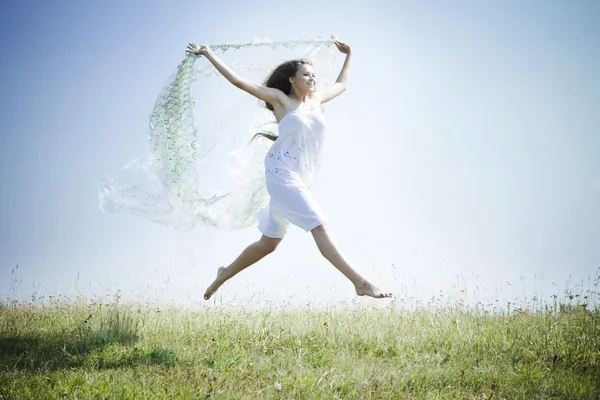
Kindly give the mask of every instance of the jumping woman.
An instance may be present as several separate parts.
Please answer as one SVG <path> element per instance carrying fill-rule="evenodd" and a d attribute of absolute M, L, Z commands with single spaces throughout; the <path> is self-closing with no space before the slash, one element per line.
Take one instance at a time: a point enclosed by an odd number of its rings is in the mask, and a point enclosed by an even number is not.
<path fill-rule="evenodd" d="M 335 98 L 346 90 L 351 62 L 351 47 L 339 41 L 332 35 L 334 43 L 339 51 L 346 55 L 342 69 L 335 83 L 324 91 L 316 91 L 316 78 L 311 60 L 303 59 L 287 61 L 273 70 L 264 84 L 255 83 L 239 76 L 223 63 L 208 46 L 200 46 L 190 42 L 187 47 L 187 52 L 206 57 L 223 76 L 233 85 L 265 102 L 265 106 L 273 112 L 279 127 L 279 136 L 261 133 L 257 134 L 274 141 L 265 158 L 266 187 L 270 198 L 268 206 L 259 213 L 259 229 L 262 235 L 259 240 L 251 244 L 228 266 L 219 268 L 215 279 L 205 292 L 204 299 L 208 300 L 225 282 L 274 251 L 284 237 L 290 222 L 306 231 L 311 233 L 321 254 L 353 283 L 357 295 L 378 298 L 390 298 L 392 294 L 379 289 L 352 267 L 335 244 L 326 228 L 324 215 L 310 192 L 310 188 L 318 170 L 325 130 L 325 121 L 321 111 L 321 105 Z"/>

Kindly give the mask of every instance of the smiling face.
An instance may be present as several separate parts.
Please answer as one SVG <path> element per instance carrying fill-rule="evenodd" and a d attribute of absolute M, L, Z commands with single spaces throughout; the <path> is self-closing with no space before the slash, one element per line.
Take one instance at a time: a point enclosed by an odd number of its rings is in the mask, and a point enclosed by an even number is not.
<path fill-rule="evenodd" d="M 280 90 L 288 96 L 303 96 L 311 93 L 316 90 L 316 80 L 314 71 L 311 60 L 302 58 L 287 61 L 279 65 L 273 70 L 265 81 L 264 85 L 271 88 L 275 88 Z M 265 102 L 265 107 L 274 112 L 274 108 L 272 104 Z"/>
<path fill-rule="evenodd" d="M 308 64 L 301 64 L 296 72 L 295 76 L 290 78 L 290 82 L 294 88 L 295 87 L 300 93 L 307 92 L 314 92 L 316 89 L 316 77 L 313 66 Z"/>

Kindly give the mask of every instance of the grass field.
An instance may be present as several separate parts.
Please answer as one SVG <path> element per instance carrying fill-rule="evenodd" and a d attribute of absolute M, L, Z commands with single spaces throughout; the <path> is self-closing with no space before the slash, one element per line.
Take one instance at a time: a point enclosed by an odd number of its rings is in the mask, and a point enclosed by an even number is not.
<path fill-rule="evenodd" d="M 306 308 L 249 310 L 211 304 L 202 309 L 159 308 L 146 304 L 124 303 L 117 298 L 106 301 L 3 302 L 0 308 L 0 399 L 306 399 L 600 399 L 600 309 L 581 304 L 590 300 L 588 295 L 572 295 L 536 309 L 487 310 L 461 305 L 430 305 L 404 311 L 394 300 L 387 307 L 349 306 L 328 311 Z"/>

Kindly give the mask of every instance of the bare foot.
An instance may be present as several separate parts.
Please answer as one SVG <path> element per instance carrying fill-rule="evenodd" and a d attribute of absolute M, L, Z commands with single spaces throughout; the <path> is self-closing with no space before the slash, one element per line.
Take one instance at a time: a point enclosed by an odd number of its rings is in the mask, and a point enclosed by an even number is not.
<path fill-rule="evenodd" d="M 375 298 L 390 298 L 393 296 L 392 293 L 381 291 L 377 286 L 373 285 L 367 281 L 363 281 L 365 282 L 360 286 L 355 286 L 356 291 L 357 295 L 362 296 L 369 296 Z"/>
<path fill-rule="evenodd" d="M 211 296 L 215 293 L 224 282 L 220 278 L 222 275 L 225 269 L 224 267 L 220 267 L 217 273 L 217 277 L 213 282 L 207 289 L 204 295 L 204 300 L 209 300 Z"/>

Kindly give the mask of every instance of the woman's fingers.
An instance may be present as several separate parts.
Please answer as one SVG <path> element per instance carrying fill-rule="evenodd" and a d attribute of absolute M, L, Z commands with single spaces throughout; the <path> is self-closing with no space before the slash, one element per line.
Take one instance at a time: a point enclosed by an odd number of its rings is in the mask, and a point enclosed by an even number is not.
<path fill-rule="evenodd" d="M 190 43 L 188 43 L 187 49 L 188 49 L 187 51 L 197 55 L 199 55 L 198 53 L 204 49 L 204 46 L 200 46 L 192 42 Z"/>
<path fill-rule="evenodd" d="M 331 34 L 331 38 L 337 46 L 345 46 L 347 45 L 343 42 L 339 41 L 335 35 L 333 34 Z"/>

